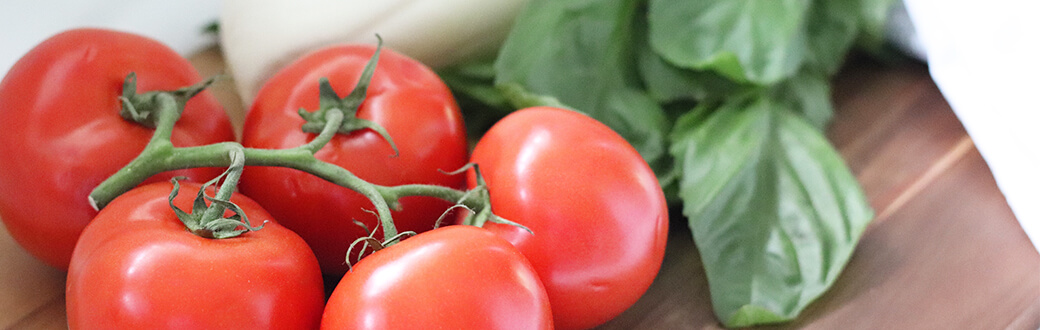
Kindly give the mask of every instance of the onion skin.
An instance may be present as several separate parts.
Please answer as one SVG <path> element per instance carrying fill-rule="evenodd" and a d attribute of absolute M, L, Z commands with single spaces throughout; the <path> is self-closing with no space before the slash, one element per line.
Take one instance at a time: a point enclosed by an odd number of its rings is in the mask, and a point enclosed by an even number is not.
<path fill-rule="evenodd" d="M 443 67 L 482 56 L 492 56 L 504 40 L 515 18 L 528 0 L 422 0 L 414 1 L 396 0 L 374 1 L 312 0 L 225 0 L 221 9 L 220 24 L 220 37 L 224 56 L 239 93 L 245 103 L 250 104 L 264 82 L 282 67 L 310 51 L 332 44 L 357 43 L 375 44 L 377 33 L 384 39 L 386 47 L 416 59 L 433 68 Z"/>

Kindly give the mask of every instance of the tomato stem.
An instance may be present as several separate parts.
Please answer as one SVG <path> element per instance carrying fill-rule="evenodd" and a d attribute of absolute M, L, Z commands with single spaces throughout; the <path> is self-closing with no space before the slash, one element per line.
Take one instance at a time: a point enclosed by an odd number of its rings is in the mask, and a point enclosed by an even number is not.
<path fill-rule="evenodd" d="M 251 225 L 244 211 L 230 200 L 244 166 L 244 156 L 241 148 L 235 148 L 228 155 L 232 165 L 220 175 L 206 183 L 198 190 L 193 204 L 191 213 L 186 212 L 177 207 L 174 202 L 180 188 L 177 177 L 172 180 L 174 186 L 169 196 L 169 205 L 179 219 L 189 231 L 203 238 L 222 239 L 236 237 L 246 232 L 260 230 L 267 222 L 255 227 Z M 218 184 L 226 176 L 214 198 L 206 195 L 208 187 Z M 224 212 L 230 209 L 232 213 L 229 217 L 224 217 Z M 208 206 L 207 201 L 211 202 Z"/>
<path fill-rule="evenodd" d="M 337 132 L 340 125 L 344 119 L 344 115 L 342 111 L 328 111 L 325 115 L 326 124 L 313 141 L 296 148 L 309 151 L 309 153 L 314 154 L 326 145 Z"/>
<path fill-rule="evenodd" d="M 357 112 L 367 96 L 367 90 L 378 62 L 382 46 L 382 39 L 377 34 L 378 43 L 375 52 L 366 64 L 355 87 L 347 96 L 342 98 L 336 93 L 328 79 L 323 77 L 319 79 L 319 106 L 317 110 L 309 112 L 305 109 L 299 109 L 298 113 L 305 121 L 301 128 L 304 132 L 313 133 L 318 133 L 326 129 L 327 120 L 326 115 L 333 110 L 343 111 L 344 119 L 336 127 L 339 133 L 348 134 L 355 131 L 368 129 L 378 134 L 387 142 L 394 152 L 393 157 L 399 156 L 399 150 L 393 140 L 385 129 L 376 123 L 356 116 Z"/>
<path fill-rule="evenodd" d="M 102 208 L 117 196 L 129 190 L 152 175 L 167 171 L 199 167 L 230 167 L 234 162 L 228 155 L 235 150 L 242 150 L 244 166 L 273 166 L 290 168 L 306 172 L 333 183 L 356 191 L 371 201 L 384 232 L 384 237 L 395 237 L 398 233 L 390 215 L 391 205 L 396 210 L 399 206 L 399 198 L 406 196 L 429 196 L 465 206 L 475 212 L 466 223 L 480 227 L 485 222 L 512 223 L 490 212 L 490 199 L 482 180 L 478 180 L 479 185 L 471 191 L 462 191 L 438 185 L 414 184 L 387 186 L 372 184 L 358 177 L 348 170 L 318 159 L 313 155 L 332 139 L 343 116 L 341 111 L 328 111 L 326 128 L 309 143 L 290 149 L 266 149 L 246 148 L 235 142 L 227 142 L 195 147 L 173 147 L 168 139 L 154 139 L 136 159 L 96 187 L 89 197 L 98 209 Z M 168 127 L 172 130 L 172 126 L 166 125 L 163 121 L 176 120 L 174 116 L 162 115 L 156 136 L 162 135 L 158 130 Z"/>
<path fill-rule="evenodd" d="M 307 144 L 295 148 L 282 150 L 245 148 L 240 143 L 226 142 L 203 146 L 178 148 L 173 146 L 170 139 L 174 125 L 181 115 L 186 99 L 182 100 L 179 94 L 158 92 L 150 96 L 151 106 L 133 105 L 139 110 L 148 107 L 155 124 L 155 131 L 145 150 L 126 166 L 104 181 L 92 191 L 88 198 L 92 206 L 99 210 L 119 195 L 129 190 L 152 175 L 165 171 L 201 167 L 226 167 L 234 165 L 234 159 L 229 154 L 239 150 L 244 166 L 275 166 L 292 168 L 310 173 L 336 184 L 359 192 L 372 202 L 384 231 L 384 237 L 396 237 L 397 230 L 393 223 L 388 203 L 376 186 L 358 177 L 346 169 L 317 159 L 314 154 L 330 141 L 340 127 L 344 117 L 342 110 L 333 108 L 324 113 L 325 126 L 317 136 Z M 232 171 L 236 178 L 225 183 L 237 183 L 241 171 Z M 222 210 L 212 211 L 218 217 L 223 214 Z M 231 192 L 235 184 L 225 184 Z"/>
<path fill-rule="evenodd" d="M 466 166 L 471 167 L 475 175 L 476 187 L 466 194 L 475 194 L 475 207 L 470 207 L 467 205 L 471 212 L 462 222 L 463 225 L 467 225 L 479 227 L 483 227 L 486 222 L 490 222 L 514 226 L 524 230 L 533 235 L 534 233 L 527 227 L 523 225 L 501 217 L 493 213 L 491 206 L 490 194 L 485 180 L 479 169 L 479 165 L 475 163 L 471 163 Z"/>
<path fill-rule="evenodd" d="M 200 192 L 197 200 L 202 200 L 198 216 L 194 215 L 184 223 L 202 236 L 231 237 L 247 230 L 257 230 L 249 225 L 243 213 L 240 218 L 244 221 L 236 224 L 234 219 L 226 219 L 222 216 L 229 207 L 238 214 L 238 208 L 228 201 L 235 188 L 245 166 L 273 166 L 290 168 L 306 172 L 338 185 L 358 192 L 371 201 L 383 230 L 383 246 L 391 245 L 402 238 L 392 220 L 391 209 L 400 209 L 399 198 L 406 196 L 430 196 L 461 205 L 472 211 L 469 221 L 477 225 L 487 221 L 512 223 L 493 214 L 490 209 L 489 193 L 478 172 L 478 187 L 466 192 L 443 186 L 419 184 L 393 186 L 376 185 L 361 179 L 345 168 L 320 160 L 314 156 L 337 134 L 368 129 L 380 134 L 390 145 L 397 155 L 397 147 L 383 128 L 370 121 L 357 118 L 356 114 L 366 95 L 367 88 L 378 61 L 379 52 L 378 48 L 366 66 L 356 87 L 347 97 L 339 98 L 325 78 L 318 83 L 321 91 L 319 109 L 311 113 L 301 108 L 299 114 L 308 122 L 301 128 L 306 132 L 318 134 L 306 144 L 290 149 L 264 149 L 246 148 L 237 142 L 226 142 L 194 147 L 174 147 L 171 140 L 174 125 L 180 118 L 188 99 L 199 93 L 214 82 L 215 77 L 195 85 L 173 91 L 159 91 L 136 94 L 136 76 L 132 73 L 126 77 L 120 99 L 123 105 L 120 114 L 125 118 L 155 129 L 152 138 L 142 152 L 126 166 L 97 186 L 89 195 L 90 204 L 99 210 L 121 194 L 131 189 L 153 175 L 166 171 L 202 167 L 231 167 L 221 176 L 228 175 L 213 199 Z M 205 203 L 203 199 L 211 201 L 211 207 L 201 210 Z M 460 174 L 467 167 L 449 175 Z M 180 216 L 184 212 L 174 208 Z M 245 229 L 239 229 L 244 223 Z"/>
<path fill-rule="evenodd" d="M 228 154 L 228 158 L 231 164 L 226 172 L 226 176 L 214 198 L 216 200 L 229 201 L 236 188 L 238 182 L 244 169 L 245 159 L 243 148 L 233 148 Z M 214 203 L 207 208 L 200 221 L 203 224 L 211 222 L 222 217 L 226 208 L 223 203 Z"/>

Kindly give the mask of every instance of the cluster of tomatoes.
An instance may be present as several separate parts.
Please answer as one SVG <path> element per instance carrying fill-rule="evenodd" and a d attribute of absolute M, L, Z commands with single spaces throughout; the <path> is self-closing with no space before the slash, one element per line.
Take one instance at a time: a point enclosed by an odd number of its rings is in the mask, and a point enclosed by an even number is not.
<path fill-rule="evenodd" d="M 633 148 L 610 128 L 576 111 L 542 107 L 518 110 L 493 126 L 469 153 L 462 116 L 449 90 L 435 73 L 415 60 L 384 49 L 357 116 L 383 126 L 398 148 L 397 155 L 378 133 L 366 130 L 337 135 L 314 156 L 378 185 L 430 184 L 465 190 L 478 184 L 477 176 L 445 173 L 470 163 L 479 164 L 494 214 L 523 226 L 489 223 L 480 227 L 435 223 L 453 204 L 430 196 L 403 196 L 392 215 L 397 228 L 418 234 L 363 258 L 350 269 L 345 261 L 352 241 L 370 234 L 365 229 L 377 227 L 369 199 L 298 169 L 247 166 L 232 200 L 252 219 L 269 220 L 262 229 L 225 239 L 204 238 L 187 231 L 169 205 L 191 210 L 199 184 L 182 181 L 179 196 L 171 200 L 171 176 L 201 182 L 217 176 L 223 169 L 202 167 L 159 174 L 95 212 L 88 201 L 87 193 L 138 155 L 152 137 L 152 130 L 119 117 L 120 92 L 127 73 L 136 72 L 138 90 L 173 90 L 202 80 L 189 62 L 160 43 L 140 36 L 107 30 L 77 29 L 47 39 L 22 58 L 0 83 L 0 217 L 15 240 L 36 257 L 67 272 L 67 311 L 70 328 L 335 328 L 575 329 L 599 326 L 631 306 L 651 284 L 662 262 L 669 222 L 664 197 L 652 171 Z M 327 78 L 336 91 L 350 91 L 376 47 L 364 45 L 333 46 L 304 56 L 267 81 L 246 115 L 241 144 L 248 148 L 281 149 L 304 145 L 316 134 L 302 132 L 299 110 L 319 107 L 318 79 Z M 227 115 L 211 95 L 204 92 L 188 100 L 170 138 L 176 147 L 197 146 L 235 140 Z M 338 283 L 327 297 L 323 279 Z"/>

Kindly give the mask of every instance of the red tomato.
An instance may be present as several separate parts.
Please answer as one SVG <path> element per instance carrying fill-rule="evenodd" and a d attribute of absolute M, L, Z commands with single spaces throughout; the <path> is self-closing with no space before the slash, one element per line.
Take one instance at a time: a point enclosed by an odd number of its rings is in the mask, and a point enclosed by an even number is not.
<path fill-rule="evenodd" d="M 586 115 L 567 110 L 540 107 L 520 110 L 500 120 L 480 140 L 473 151 L 472 162 L 478 164 L 488 186 L 494 213 L 532 229 L 534 236 L 515 226 L 488 223 L 484 227 L 513 243 L 530 261 L 538 273 L 548 292 L 557 329 L 591 328 L 612 319 L 636 302 L 656 277 L 664 255 L 668 228 L 668 214 L 664 196 L 653 172 L 633 147 L 611 129 Z M 476 184 L 471 174 L 470 185 Z"/>
<path fill-rule="evenodd" d="M 392 185 L 419 183 L 441 185 L 460 189 L 465 187 L 465 176 L 440 173 L 461 168 L 467 162 L 467 144 L 461 113 L 451 93 L 435 73 L 421 63 L 384 48 L 368 89 L 368 95 L 358 112 L 358 117 L 372 121 L 384 127 L 399 148 L 400 154 L 394 158 L 390 145 L 372 130 L 359 131 L 346 135 L 340 134 L 316 154 L 317 158 L 344 167 L 361 178 L 377 184 Z M 350 243 L 367 233 L 351 220 L 363 221 L 369 228 L 375 228 L 376 218 L 364 210 L 374 210 L 372 204 L 360 194 L 297 170 L 271 167 L 247 167 L 241 181 L 241 191 L 261 203 L 285 225 L 303 237 L 316 253 L 325 273 L 336 278 L 346 272 L 345 256 Z M 340 96 L 346 96 L 354 87 L 365 65 L 375 51 L 374 46 L 337 46 L 314 52 L 283 69 L 262 88 L 245 120 L 243 142 L 246 147 L 276 149 L 297 147 L 311 140 L 316 135 L 300 131 L 304 121 L 297 112 L 300 107 L 312 111 L 319 106 L 318 81 L 326 76 Z M 407 197 L 400 200 L 402 211 L 392 213 L 398 230 L 420 232 L 433 229 L 436 220 L 451 204 L 431 197 Z"/>
<path fill-rule="evenodd" d="M 0 84 L 0 217 L 15 240 L 36 257 L 57 268 L 67 269 L 72 250 L 83 228 L 98 213 L 88 204 L 87 197 L 92 189 L 138 155 L 151 137 L 153 130 L 125 120 L 119 114 L 122 83 L 129 72 L 137 72 L 138 92 L 176 89 L 200 82 L 201 78 L 189 62 L 167 47 L 153 40 L 127 33 L 93 29 L 78 29 L 58 34 L 38 45 L 15 64 Z M 189 101 L 183 115 L 173 131 L 172 139 L 175 146 L 192 146 L 234 140 L 231 124 L 219 103 L 205 91 Z M 165 180 L 176 175 L 186 176 L 194 180 L 206 180 L 220 174 L 223 169 L 194 169 L 158 175 L 153 181 Z"/>
<path fill-rule="evenodd" d="M 69 326 L 73 329 L 146 329 L 169 328 L 200 329 L 315 329 L 319 324 L 324 302 L 323 282 L 317 261 L 303 240 L 289 230 L 272 221 L 259 230 L 228 239 L 207 239 L 190 233 L 168 205 L 168 196 L 172 188 L 171 183 L 155 183 L 136 188 L 117 198 L 99 213 L 85 230 L 74 252 L 68 275 L 66 298 Z M 273 218 L 257 204 L 242 195 L 235 194 L 230 200 L 240 206 L 255 225 Z M 201 185 L 186 182 L 174 203 L 183 210 L 191 210 L 192 201 Z"/>
<path fill-rule="evenodd" d="M 321 329 L 411 329 L 428 328 L 451 329 L 552 329 L 552 317 L 545 291 L 527 260 L 509 243 L 485 230 L 470 226 L 448 226 L 417 235 L 364 258 L 341 280 L 329 299 L 322 320 Z"/>

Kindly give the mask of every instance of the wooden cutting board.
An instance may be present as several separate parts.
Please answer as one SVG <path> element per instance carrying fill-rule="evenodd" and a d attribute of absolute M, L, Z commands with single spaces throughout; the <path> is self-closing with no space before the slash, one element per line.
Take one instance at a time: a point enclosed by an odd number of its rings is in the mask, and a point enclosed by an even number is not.
<path fill-rule="evenodd" d="M 864 58 L 853 58 L 836 78 L 833 93 L 837 113 L 827 134 L 862 184 L 877 214 L 836 285 L 792 323 L 774 326 L 783 328 L 856 329 L 924 328 L 931 329 L 1040 329 L 1040 255 L 1032 246 L 1007 205 L 982 157 L 921 64 L 909 63 L 880 64 Z M 699 255 L 681 217 L 674 218 L 664 265 L 652 287 L 637 304 L 602 329 L 697 329 L 721 327 L 712 313 L 708 288 Z M 31 258 L 0 228 L 0 329 L 67 329 L 64 304 L 64 274 Z M 235 129 L 240 129 L 244 110 L 228 79 L 213 87 L 217 98 L 227 107 Z M 193 57 L 193 62 L 203 75 L 219 74 L 224 67 L 218 50 L 212 48 Z"/>

